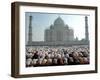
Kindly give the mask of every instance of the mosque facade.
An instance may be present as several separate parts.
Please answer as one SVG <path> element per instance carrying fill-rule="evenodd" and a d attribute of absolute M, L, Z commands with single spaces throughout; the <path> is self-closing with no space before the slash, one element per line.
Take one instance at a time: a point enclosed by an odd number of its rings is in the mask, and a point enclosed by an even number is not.
<path fill-rule="evenodd" d="M 45 36 L 44 34 L 45 39 L 44 40 L 48 42 L 54 42 L 67 41 L 73 41 L 74 39 L 74 33 L 73 29 L 72 29 L 66 24 L 64 22 L 61 17 L 58 17 L 54 22 L 54 24 L 50 26 L 50 28 L 45 30 Z"/>

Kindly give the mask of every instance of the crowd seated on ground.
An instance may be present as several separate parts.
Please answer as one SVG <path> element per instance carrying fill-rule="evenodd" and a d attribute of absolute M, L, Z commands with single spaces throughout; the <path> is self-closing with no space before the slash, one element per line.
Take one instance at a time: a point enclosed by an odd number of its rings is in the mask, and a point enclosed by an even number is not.
<path fill-rule="evenodd" d="M 26 67 L 39 66 L 50 66 L 65 65 L 70 65 L 85 64 L 89 64 L 89 47 L 85 45 L 83 46 L 79 46 L 63 47 L 62 46 L 54 47 L 44 46 L 26 47 Z"/>

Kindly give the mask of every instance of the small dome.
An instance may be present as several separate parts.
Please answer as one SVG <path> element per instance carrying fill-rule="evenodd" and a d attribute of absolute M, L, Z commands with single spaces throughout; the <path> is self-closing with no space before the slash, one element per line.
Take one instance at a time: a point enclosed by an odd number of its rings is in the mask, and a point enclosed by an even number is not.
<path fill-rule="evenodd" d="M 50 24 L 50 29 L 54 29 L 52 24 L 51 26 Z"/>
<path fill-rule="evenodd" d="M 65 29 L 69 29 L 69 27 L 66 23 L 65 28 Z"/>
<path fill-rule="evenodd" d="M 64 25 L 64 21 L 60 18 L 62 17 L 58 17 L 54 22 L 54 25 Z"/>

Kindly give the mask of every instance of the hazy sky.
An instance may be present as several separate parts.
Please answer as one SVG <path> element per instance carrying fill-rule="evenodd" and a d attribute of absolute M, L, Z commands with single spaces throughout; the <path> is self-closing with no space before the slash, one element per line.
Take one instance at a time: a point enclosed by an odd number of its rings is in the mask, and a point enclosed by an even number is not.
<path fill-rule="evenodd" d="M 51 24 L 53 24 L 55 19 L 60 16 L 64 21 L 65 25 L 66 24 L 74 30 L 74 38 L 78 37 L 79 40 L 83 39 L 85 36 L 85 15 L 79 15 L 65 14 L 56 14 L 52 13 L 54 14 L 50 13 L 38 13 L 30 12 L 26 12 L 25 15 L 25 36 L 26 36 L 25 40 L 27 41 L 28 40 L 28 36 L 29 22 L 29 16 L 31 15 L 33 18 L 32 22 L 32 26 L 33 30 L 32 28 L 33 32 L 33 41 L 44 41 L 44 30 L 50 27 Z M 90 21 L 89 19 L 89 15 L 88 17 L 88 25 Z"/>

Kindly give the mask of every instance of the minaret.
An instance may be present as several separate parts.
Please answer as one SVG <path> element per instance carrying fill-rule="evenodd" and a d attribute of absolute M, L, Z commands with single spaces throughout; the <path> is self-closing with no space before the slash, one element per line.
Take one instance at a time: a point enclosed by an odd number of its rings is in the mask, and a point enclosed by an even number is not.
<path fill-rule="evenodd" d="M 28 43 L 31 43 L 32 41 L 32 16 L 29 16 L 29 26 L 28 39 Z"/>
<path fill-rule="evenodd" d="M 89 17 L 85 16 L 85 40 L 88 41 L 89 41 L 89 37 L 88 28 L 88 18 Z"/>

